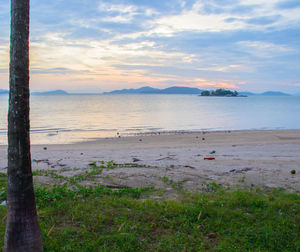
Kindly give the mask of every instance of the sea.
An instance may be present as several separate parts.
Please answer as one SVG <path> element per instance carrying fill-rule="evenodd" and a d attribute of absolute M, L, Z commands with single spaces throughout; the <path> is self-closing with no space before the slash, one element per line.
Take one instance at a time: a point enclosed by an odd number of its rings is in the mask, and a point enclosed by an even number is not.
<path fill-rule="evenodd" d="M 65 144 L 95 140 L 101 138 L 120 137 L 143 134 L 171 134 L 185 132 L 215 131 L 230 130 L 256 130 L 279 129 L 300 129 L 300 97 L 292 96 L 264 96 L 234 97 L 203 97 L 196 95 L 164 95 L 160 94 L 138 95 L 89 95 L 31 95 L 31 144 Z M 7 145 L 7 125 L 8 95 L 0 95 L 0 145 Z"/>

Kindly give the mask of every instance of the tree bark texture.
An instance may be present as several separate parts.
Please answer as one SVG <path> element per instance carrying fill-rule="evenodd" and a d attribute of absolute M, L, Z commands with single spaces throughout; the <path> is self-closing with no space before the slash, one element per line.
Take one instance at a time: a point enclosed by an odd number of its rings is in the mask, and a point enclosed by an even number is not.
<path fill-rule="evenodd" d="M 34 195 L 31 165 L 30 142 L 29 102 L 29 10 L 30 0 L 11 0 L 11 16 L 10 61 L 10 90 L 8 120 L 8 170 L 7 193 L 7 220 L 3 251 L 7 252 L 18 251 L 30 252 L 33 251 L 43 251 L 41 234 L 37 219 L 37 215 Z"/>

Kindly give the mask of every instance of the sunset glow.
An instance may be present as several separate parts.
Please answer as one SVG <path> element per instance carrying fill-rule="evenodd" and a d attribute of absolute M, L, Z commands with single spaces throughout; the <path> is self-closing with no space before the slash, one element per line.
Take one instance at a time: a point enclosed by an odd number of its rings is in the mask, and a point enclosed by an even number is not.
<path fill-rule="evenodd" d="M 170 1 L 124 1 L 120 0 L 114 1 L 57 1 L 31 0 L 31 90 L 65 89 L 70 92 L 100 92 L 125 88 L 138 88 L 144 86 L 163 88 L 171 86 L 181 86 L 205 88 L 225 88 L 258 92 L 272 90 L 294 93 L 299 93 L 300 52 L 299 48 L 300 4 L 298 0 L 251 1 L 245 0 L 229 1 L 178 0 Z M 0 9 L 0 89 L 8 89 L 9 35 L 10 6 L 8 1 L 1 1 Z"/>

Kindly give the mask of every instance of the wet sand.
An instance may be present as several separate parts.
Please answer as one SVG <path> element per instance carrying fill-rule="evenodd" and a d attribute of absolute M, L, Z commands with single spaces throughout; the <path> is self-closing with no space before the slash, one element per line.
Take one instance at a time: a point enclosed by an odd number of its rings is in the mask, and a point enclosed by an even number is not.
<path fill-rule="evenodd" d="M 49 170 L 66 177 L 82 174 L 91 169 L 91 161 L 113 161 L 116 165 L 111 169 L 106 169 L 92 178 L 80 182 L 85 185 L 103 184 L 112 187 L 139 187 L 152 186 L 169 190 L 178 187 L 192 191 L 198 191 L 207 190 L 207 184 L 214 182 L 230 188 L 243 187 L 282 188 L 287 191 L 300 192 L 300 130 L 267 130 L 263 131 L 227 131 L 146 135 L 148 136 L 117 137 L 66 145 L 32 145 L 33 170 Z M 7 146 L 0 146 L 0 172 L 6 172 L 7 161 L 6 154 Z M 35 183 L 42 184 L 64 183 L 64 182 L 47 176 L 35 176 Z M 296 170 L 296 174 L 291 174 L 292 170 Z"/>

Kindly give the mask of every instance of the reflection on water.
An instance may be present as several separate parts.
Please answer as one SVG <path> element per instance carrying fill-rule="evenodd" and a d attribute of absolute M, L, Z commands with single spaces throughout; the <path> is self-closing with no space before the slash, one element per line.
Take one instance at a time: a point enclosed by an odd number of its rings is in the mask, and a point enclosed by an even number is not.
<path fill-rule="evenodd" d="M 115 137 L 118 131 L 121 135 L 145 132 L 170 131 L 182 130 L 187 131 L 241 129 L 272 129 L 276 128 L 291 129 L 300 128 L 300 97 L 269 97 L 255 96 L 244 98 L 212 97 L 200 97 L 196 95 L 64 95 L 62 96 L 31 96 L 31 137 L 32 143 L 68 143 L 102 137 Z M 7 112 L 8 96 L 2 95 L 0 99 L 0 144 L 6 144 Z"/>

